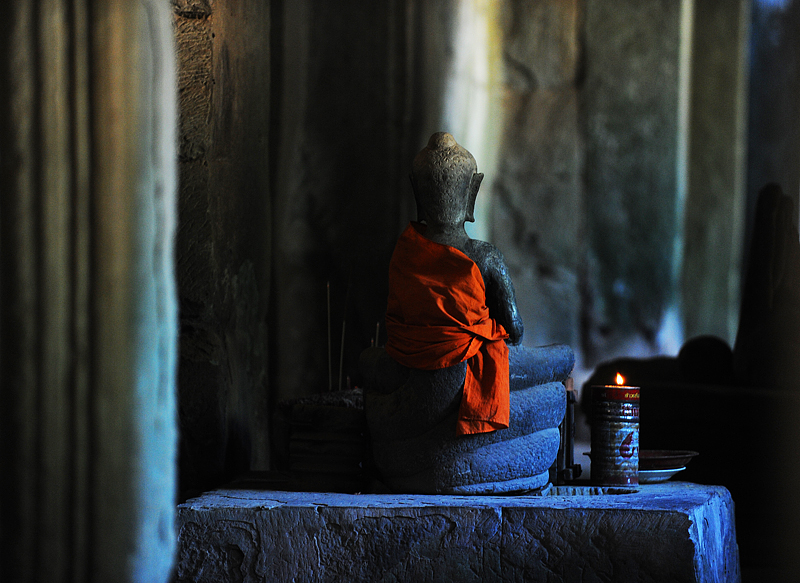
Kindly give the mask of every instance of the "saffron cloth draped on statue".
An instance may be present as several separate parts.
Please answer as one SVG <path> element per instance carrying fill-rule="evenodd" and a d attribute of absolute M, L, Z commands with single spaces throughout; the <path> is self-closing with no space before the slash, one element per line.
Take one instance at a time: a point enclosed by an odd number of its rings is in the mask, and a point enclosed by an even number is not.
<path fill-rule="evenodd" d="M 485 298 L 485 285 L 479 269 L 472 259 L 457 249 L 428 240 L 423 236 L 425 225 L 412 222 L 398 240 L 391 261 L 389 271 L 389 293 L 386 320 L 388 338 L 386 352 L 398 362 L 407 367 L 428 370 L 443 368 L 467 361 L 467 371 L 457 426 L 457 434 L 483 433 L 509 427 L 509 377 L 508 348 L 504 340 L 508 335 L 503 327 L 490 317 Z"/>

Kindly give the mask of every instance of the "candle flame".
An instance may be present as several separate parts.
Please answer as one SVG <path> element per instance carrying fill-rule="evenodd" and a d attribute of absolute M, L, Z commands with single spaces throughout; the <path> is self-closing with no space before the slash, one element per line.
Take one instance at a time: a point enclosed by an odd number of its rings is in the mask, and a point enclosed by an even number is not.
<path fill-rule="evenodd" d="M 620 386 L 624 385 L 625 382 L 625 378 L 619 373 L 616 374 L 616 379 L 615 381 L 618 386 Z"/>

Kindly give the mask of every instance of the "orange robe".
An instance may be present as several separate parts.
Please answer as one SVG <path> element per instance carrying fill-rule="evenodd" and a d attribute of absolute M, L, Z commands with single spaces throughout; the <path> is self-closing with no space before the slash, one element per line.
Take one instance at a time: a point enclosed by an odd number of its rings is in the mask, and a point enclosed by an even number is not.
<path fill-rule="evenodd" d="M 467 361 L 467 370 L 457 427 L 457 434 L 483 433 L 509 427 L 509 377 L 508 348 L 504 340 L 508 335 L 502 325 L 490 318 L 485 299 L 485 285 L 478 266 L 467 256 L 457 249 L 430 241 L 422 236 L 426 225 L 412 222 L 399 238 L 391 260 L 389 272 L 389 294 L 386 321 L 388 339 L 385 351 L 403 366 L 427 370 L 443 368 Z"/>

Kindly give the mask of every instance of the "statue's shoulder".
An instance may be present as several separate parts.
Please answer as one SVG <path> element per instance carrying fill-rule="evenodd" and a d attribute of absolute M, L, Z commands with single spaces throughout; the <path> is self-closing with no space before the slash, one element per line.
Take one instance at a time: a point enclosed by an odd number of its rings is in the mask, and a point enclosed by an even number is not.
<path fill-rule="evenodd" d="M 480 267 L 482 271 L 486 268 L 493 269 L 505 269 L 505 260 L 500 250 L 490 243 L 480 240 L 474 239 L 470 239 L 465 246 L 465 253 Z"/>
<path fill-rule="evenodd" d="M 488 242 L 476 239 L 469 239 L 466 244 L 466 248 L 471 252 L 483 254 L 489 256 L 497 256 L 495 255 L 503 256 L 495 246 Z"/>

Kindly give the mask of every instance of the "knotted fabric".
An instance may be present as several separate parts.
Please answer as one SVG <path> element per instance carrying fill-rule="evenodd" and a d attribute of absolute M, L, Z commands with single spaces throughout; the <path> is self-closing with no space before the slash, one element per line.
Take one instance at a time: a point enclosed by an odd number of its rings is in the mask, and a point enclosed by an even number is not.
<path fill-rule="evenodd" d="M 422 235 L 426 225 L 412 222 L 398 240 L 391 260 L 389 272 L 389 294 L 386 321 L 388 339 L 385 351 L 403 366 L 426 370 L 435 370 L 467 361 L 467 371 L 457 425 L 457 434 L 483 433 L 509 427 L 509 376 L 508 349 L 504 340 L 508 335 L 502 325 L 490 318 L 485 297 L 485 285 L 478 266 L 460 250 L 428 240 Z"/>

